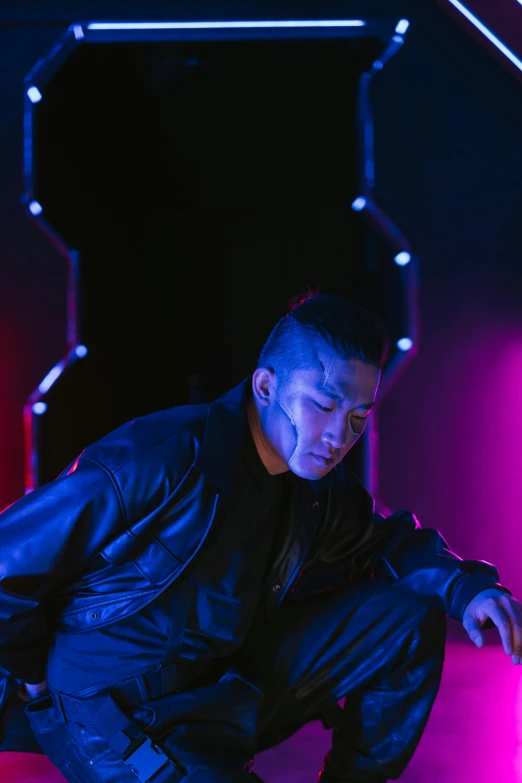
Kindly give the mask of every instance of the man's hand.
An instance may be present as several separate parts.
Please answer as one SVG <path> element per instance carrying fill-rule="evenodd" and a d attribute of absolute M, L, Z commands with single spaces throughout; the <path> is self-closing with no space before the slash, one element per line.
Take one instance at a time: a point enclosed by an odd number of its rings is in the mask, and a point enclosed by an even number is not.
<path fill-rule="evenodd" d="M 39 697 L 47 689 L 47 685 L 46 681 L 35 685 L 24 683 L 22 685 L 18 690 L 18 694 L 24 701 L 28 702 Z"/>
<path fill-rule="evenodd" d="M 469 603 L 464 612 L 463 619 L 463 625 L 471 639 L 479 648 L 483 646 L 484 640 L 480 628 L 490 618 L 497 627 L 500 634 L 505 653 L 512 656 L 513 664 L 520 665 L 522 654 L 522 605 L 511 596 L 496 588 L 490 588 L 481 592 Z"/>

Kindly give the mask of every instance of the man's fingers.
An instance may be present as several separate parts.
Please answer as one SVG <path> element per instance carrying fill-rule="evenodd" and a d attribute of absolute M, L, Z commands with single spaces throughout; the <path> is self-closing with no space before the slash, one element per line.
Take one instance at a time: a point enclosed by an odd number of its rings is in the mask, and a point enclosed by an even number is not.
<path fill-rule="evenodd" d="M 31 684 L 23 683 L 18 690 L 18 694 L 24 701 L 28 702 L 39 697 L 43 692 L 47 690 L 47 685 L 46 681 L 42 682 L 42 683 L 33 685 Z"/>
<path fill-rule="evenodd" d="M 477 647 L 482 648 L 484 640 L 478 623 L 473 617 L 464 622 L 464 627 L 468 634 L 471 640 L 475 643 Z"/>
<path fill-rule="evenodd" d="M 503 647 L 506 654 L 510 655 L 514 654 L 512 635 L 512 625 L 510 619 L 504 609 L 499 608 L 498 604 L 493 603 L 487 612 L 488 615 L 497 627 L 499 631 Z"/>
<path fill-rule="evenodd" d="M 18 690 L 17 693 L 20 698 L 25 702 L 27 702 L 31 701 L 31 698 L 27 692 L 25 684 L 22 684 Z"/>
<path fill-rule="evenodd" d="M 478 612 L 479 618 L 470 615 L 463 624 L 470 638 L 478 647 L 482 647 L 484 643 L 481 627 L 489 617 L 498 629 L 505 653 L 511 656 L 514 664 L 520 664 L 522 657 L 522 611 L 517 603 L 507 596 L 499 598 L 487 599 L 480 607 Z"/>
<path fill-rule="evenodd" d="M 508 600 L 505 610 L 511 625 L 512 647 L 512 659 L 514 664 L 519 664 L 522 656 L 522 615 L 515 604 L 510 600 Z"/>

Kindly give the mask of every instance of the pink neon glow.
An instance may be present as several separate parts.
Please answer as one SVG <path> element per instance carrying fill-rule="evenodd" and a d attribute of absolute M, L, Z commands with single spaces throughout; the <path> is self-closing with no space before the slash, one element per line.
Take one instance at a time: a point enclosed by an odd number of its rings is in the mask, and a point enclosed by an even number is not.
<path fill-rule="evenodd" d="M 418 357 L 399 384 L 383 402 L 379 414 L 380 436 L 380 496 L 389 508 L 409 508 L 417 514 L 422 525 L 440 530 L 457 553 L 464 558 L 483 559 L 494 563 L 499 569 L 501 580 L 518 596 L 522 597 L 522 574 L 519 545 L 522 529 L 522 324 L 515 315 L 509 320 L 483 307 L 470 308 L 452 320 L 451 331 L 445 323 L 438 333 L 427 336 Z"/>

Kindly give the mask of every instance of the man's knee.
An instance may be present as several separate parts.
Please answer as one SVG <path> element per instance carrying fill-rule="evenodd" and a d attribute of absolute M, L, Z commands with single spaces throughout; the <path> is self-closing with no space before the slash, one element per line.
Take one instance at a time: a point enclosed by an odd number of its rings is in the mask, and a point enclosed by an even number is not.
<path fill-rule="evenodd" d="M 443 608 L 433 601 L 422 596 L 407 588 L 392 585 L 390 593 L 393 597 L 393 605 L 399 613 L 405 626 L 411 629 L 421 640 L 426 642 L 433 648 L 443 649 L 446 641 L 447 625 L 447 615 Z"/>

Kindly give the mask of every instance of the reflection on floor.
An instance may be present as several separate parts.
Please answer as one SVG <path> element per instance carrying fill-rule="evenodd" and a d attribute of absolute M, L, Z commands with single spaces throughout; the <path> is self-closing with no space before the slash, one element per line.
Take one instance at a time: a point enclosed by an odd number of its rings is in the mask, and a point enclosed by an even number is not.
<path fill-rule="evenodd" d="M 445 668 L 440 691 L 425 733 L 410 766 L 401 779 L 405 783 L 522 783 L 522 666 L 515 667 L 497 643 L 489 641 L 481 651 L 464 638 L 448 641 Z M 257 756 L 255 770 L 268 783 L 315 783 L 322 758 L 329 746 L 330 732 L 326 732 L 318 722 L 308 725 L 286 742 Z M 5 783 L 63 783 L 63 778 L 44 757 L 27 754 L 2 753 L 0 757 L 0 782 Z M 488 632 L 489 639 L 496 632 Z"/>

